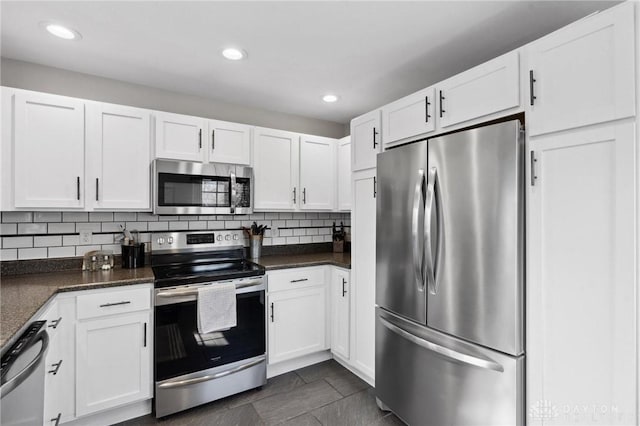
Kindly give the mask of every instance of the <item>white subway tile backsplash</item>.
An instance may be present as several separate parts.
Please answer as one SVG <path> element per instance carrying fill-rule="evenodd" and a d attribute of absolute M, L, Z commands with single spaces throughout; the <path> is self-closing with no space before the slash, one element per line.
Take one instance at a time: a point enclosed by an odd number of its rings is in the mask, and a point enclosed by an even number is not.
<path fill-rule="evenodd" d="M 89 215 L 89 221 L 92 222 L 109 222 L 114 220 L 114 214 L 111 212 L 90 212 Z"/>
<path fill-rule="evenodd" d="M 76 232 L 87 231 L 93 232 L 93 233 L 102 231 L 101 223 L 76 223 Z"/>
<path fill-rule="evenodd" d="M 18 234 L 47 234 L 47 223 L 18 223 Z"/>
<path fill-rule="evenodd" d="M 132 212 L 117 212 L 115 213 L 114 214 L 114 221 L 122 221 L 126 222 L 130 221 L 132 222 L 137 220 L 137 216 L 136 213 Z"/>
<path fill-rule="evenodd" d="M 102 223 L 102 232 L 122 232 L 122 230 L 125 226 L 125 222 L 108 222 L 106 223 Z"/>
<path fill-rule="evenodd" d="M 75 224 L 73 223 L 49 223 L 48 226 L 48 233 L 51 234 L 57 234 L 74 233 L 75 231 Z"/>
<path fill-rule="evenodd" d="M 169 230 L 177 230 L 175 231 L 182 230 L 188 230 L 189 225 L 187 224 L 190 222 L 184 221 L 177 221 L 175 222 L 169 222 Z"/>
<path fill-rule="evenodd" d="M 18 260 L 39 259 L 47 257 L 47 248 L 18 248 Z"/>
<path fill-rule="evenodd" d="M 76 249 L 76 256 L 84 256 L 84 254 L 90 251 L 99 250 L 101 250 L 101 246 L 97 245 L 87 245 L 85 246 L 77 246 Z"/>
<path fill-rule="evenodd" d="M 33 242 L 34 247 L 51 247 L 62 246 L 62 236 L 56 235 L 58 236 L 38 236 L 34 237 L 34 244 Z"/>
<path fill-rule="evenodd" d="M 84 212 L 64 212 L 62 215 L 62 221 L 65 222 L 88 222 L 88 213 Z"/>
<path fill-rule="evenodd" d="M 52 258 L 75 257 L 75 247 L 73 246 L 70 246 L 66 247 L 50 247 L 48 250 L 48 258 Z"/>
<path fill-rule="evenodd" d="M 120 245 L 114 238 L 121 235 L 121 227 L 126 225 L 127 229 L 140 231 L 140 242 L 150 243 L 151 233 L 178 230 L 214 230 L 237 229 L 243 226 L 248 228 L 254 222 L 268 227 L 263 244 L 268 245 L 302 244 L 331 241 L 331 226 L 335 220 L 338 225 L 341 221 L 350 226 L 350 215 L 342 213 L 309 213 L 303 212 L 259 213 L 248 215 L 158 216 L 150 213 L 109 212 L 3 212 L 0 227 L 2 246 L 0 253 L 0 260 L 11 260 L 41 258 L 55 258 L 81 256 L 86 252 L 92 250 L 111 250 L 118 255 L 121 251 Z M 78 233 L 82 230 L 89 230 L 93 233 L 91 244 L 81 246 Z M 48 234 L 35 237 L 29 234 Z"/>
<path fill-rule="evenodd" d="M 9 248 L 20 248 L 33 247 L 33 237 L 27 236 L 23 236 L 19 237 L 2 237 L 2 248 L 6 249 Z"/>
<path fill-rule="evenodd" d="M 34 212 L 33 214 L 33 218 L 34 222 L 61 222 L 62 220 L 62 213 L 58 212 Z"/>
<path fill-rule="evenodd" d="M 32 212 L 2 212 L 2 222 L 6 223 L 13 222 L 32 222 Z"/>
<path fill-rule="evenodd" d="M 148 225 L 148 231 L 168 231 L 168 222 L 149 222 Z"/>
<path fill-rule="evenodd" d="M 0 225 L 0 235 L 15 235 L 17 232 L 17 224 L 13 223 L 3 223 L 1 224 Z"/>
<path fill-rule="evenodd" d="M 0 261 L 10 261 L 17 260 L 17 249 L 0 249 Z"/>

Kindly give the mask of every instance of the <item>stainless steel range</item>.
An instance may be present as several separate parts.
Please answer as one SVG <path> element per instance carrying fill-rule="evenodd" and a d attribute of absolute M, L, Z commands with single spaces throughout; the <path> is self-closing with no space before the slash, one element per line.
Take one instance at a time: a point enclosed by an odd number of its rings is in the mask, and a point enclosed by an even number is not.
<path fill-rule="evenodd" d="M 264 267 L 244 259 L 243 231 L 206 231 L 202 232 L 155 233 L 152 238 L 152 266 L 155 277 L 155 416 L 161 417 L 266 384 L 265 292 L 266 282 Z M 198 331 L 198 317 L 197 300 L 200 287 L 220 285 L 224 283 L 235 283 L 237 325 L 229 329 L 203 334 Z"/>

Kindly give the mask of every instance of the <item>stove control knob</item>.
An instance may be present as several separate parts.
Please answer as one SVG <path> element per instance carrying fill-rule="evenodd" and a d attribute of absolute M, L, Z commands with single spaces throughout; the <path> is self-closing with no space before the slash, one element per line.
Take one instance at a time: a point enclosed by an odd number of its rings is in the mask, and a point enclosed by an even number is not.
<path fill-rule="evenodd" d="M 235 235 L 234 233 L 233 238 L 234 241 L 239 239 L 239 237 L 236 233 Z"/>
<path fill-rule="evenodd" d="M 228 241 L 232 240 L 231 239 L 231 235 L 230 234 L 226 234 L 225 236 L 225 240 Z"/>
<path fill-rule="evenodd" d="M 165 241 L 163 237 L 159 237 L 157 240 L 157 243 L 160 245 L 164 244 Z"/>
<path fill-rule="evenodd" d="M 218 234 L 217 239 L 216 237 L 217 241 L 221 241 L 223 240 L 223 236 L 220 234 Z"/>
<path fill-rule="evenodd" d="M 173 237 L 168 237 L 167 239 L 167 243 L 169 244 L 173 244 L 174 240 Z"/>

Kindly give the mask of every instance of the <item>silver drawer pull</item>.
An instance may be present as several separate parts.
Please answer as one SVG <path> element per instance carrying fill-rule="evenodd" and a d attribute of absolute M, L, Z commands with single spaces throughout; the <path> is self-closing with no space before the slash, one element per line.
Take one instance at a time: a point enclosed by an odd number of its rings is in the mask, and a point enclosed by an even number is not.
<path fill-rule="evenodd" d="M 48 371 L 48 373 L 50 373 L 54 375 L 57 375 L 58 372 L 63 361 L 63 360 L 58 361 L 60 362 L 54 363 L 53 362 L 52 367 L 56 367 L 53 369 Z"/>
<path fill-rule="evenodd" d="M 308 279 L 307 278 L 303 278 L 301 279 L 292 280 L 289 282 L 294 283 L 308 281 Z"/>
<path fill-rule="evenodd" d="M 51 322 L 52 324 L 47 326 L 50 328 L 56 329 L 60 322 L 61 322 L 62 318 L 62 317 L 57 318 L 59 319 L 53 320 Z"/>
<path fill-rule="evenodd" d="M 265 356 L 261 356 L 245 364 L 240 365 L 229 370 L 222 371 L 214 374 L 202 376 L 194 378 L 175 381 L 162 383 L 157 386 L 160 388 L 172 388 L 188 386 L 224 377 L 247 369 L 265 362 L 266 358 Z"/>
<path fill-rule="evenodd" d="M 99 307 L 107 307 L 123 305 L 129 304 L 132 302 L 128 301 L 122 301 L 120 302 L 110 303 L 99 305 Z"/>

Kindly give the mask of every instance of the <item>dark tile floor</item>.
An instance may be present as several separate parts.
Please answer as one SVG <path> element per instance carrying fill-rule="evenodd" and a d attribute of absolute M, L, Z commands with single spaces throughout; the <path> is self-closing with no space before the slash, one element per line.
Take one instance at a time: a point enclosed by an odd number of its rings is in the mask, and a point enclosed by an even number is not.
<path fill-rule="evenodd" d="M 158 424 L 169 426 L 178 425 L 201 426 L 209 425 L 230 426 L 275 425 L 300 426 L 316 426 L 320 425 L 341 426 L 399 426 L 404 424 L 392 414 L 379 410 L 376 405 L 373 390 L 370 386 L 333 360 L 324 362 L 291 372 L 269 379 L 266 385 L 259 390 L 252 390 L 160 419 L 150 415 L 125 422 L 122 426 L 137 426 Z"/>

